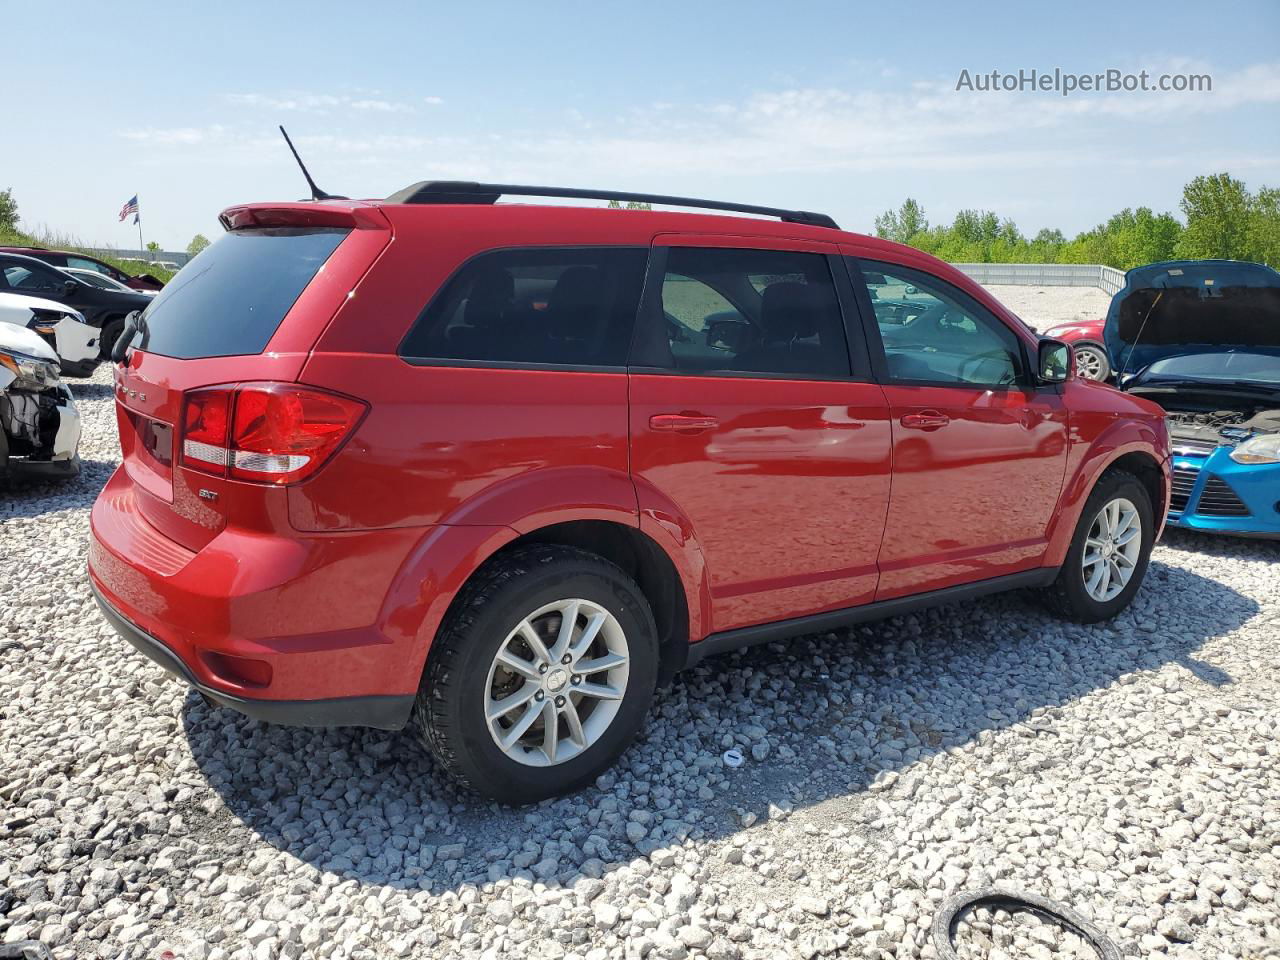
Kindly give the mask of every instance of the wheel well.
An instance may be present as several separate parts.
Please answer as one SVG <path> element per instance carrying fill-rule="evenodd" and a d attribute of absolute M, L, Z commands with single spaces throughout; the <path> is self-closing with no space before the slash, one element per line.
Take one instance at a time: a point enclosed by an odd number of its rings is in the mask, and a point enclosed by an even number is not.
<path fill-rule="evenodd" d="M 1122 456 L 1108 466 L 1102 476 L 1114 471 L 1124 471 L 1136 476 L 1147 490 L 1157 518 L 1163 518 L 1165 508 L 1163 475 L 1157 462 L 1147 454 L 1134 452 Z"/>
<path fill-rule="evenodd" d="M 598 555 L 617 565 L 635 581 L 650 605 L 658 632 L 661 660 L 659 683 L 664 686 L 686 663 L 689 638 L 687 598 L 678 574 L 671 560 L 655 542 L 635 528 L 614 522 L 586 520 L 552 525 L 526 534 L 506 544 L 486 562 L 492 562 L 510 550 L 533 543 L 557 544 L 576 547 Z"/>

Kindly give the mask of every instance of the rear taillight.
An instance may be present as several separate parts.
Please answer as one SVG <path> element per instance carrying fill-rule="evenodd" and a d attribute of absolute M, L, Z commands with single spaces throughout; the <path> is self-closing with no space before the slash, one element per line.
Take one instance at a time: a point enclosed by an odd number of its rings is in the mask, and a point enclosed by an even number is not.
<path fill-rule="evenodd" d="M 227 440 L 233 391 L 227 387 L 189 392 L 185 398 L 182 429 L 182 458 L 184 463 L 210 472 L 223 473 L 229 461 Z"/>
<path fill-rule="evenodd" d="M 184 466 L 251 482 L 286 484 L 302 480 L 324 463 L 350 434 L 368 407 L 360 401 L 308 387 L 282 383 L 255 383 L 193 391 L 185 396 L 182 443 Z"/>

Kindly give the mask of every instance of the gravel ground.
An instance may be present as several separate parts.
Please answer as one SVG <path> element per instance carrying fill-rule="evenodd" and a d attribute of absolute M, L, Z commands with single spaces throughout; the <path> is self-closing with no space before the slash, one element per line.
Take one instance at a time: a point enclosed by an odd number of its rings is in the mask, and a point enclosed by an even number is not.
<path fill-rule="evenodd" d="M 1058 324 L 1076 321 L 1104 318 L 1112 297 L 1100 289 L 1089 287 L 1010 285 L 991 285 L 984 287 L 1035 330 L 1042 331 Z"/>
<path fill-rule="evenodd" d="M 1159 548 L 1133 609 L 1106 626 L 1082 627 L 1053 621 L 1030 599 L 1014 594 L 709 660 L 661 692 L 640 740 L 594 789 L 528 809 L 510 810 L 457 793 L 407 735 L 272 728 L 208 706 L 125 646 L 98 617 L 83 576 L 89 505 L 117 459 L 108 372 L 74 386 L 86 418 L 85 475 L 73 485 L 18 488 L 0 500 L 0 686 L 0 942 L 40 937 L 61 958 L 266 958 L 508 957 L 907 958 L 936 956 L 926 934 L 934 909 L 951 893 L 995 884 L 1057 898 L 1097 922 L 1133 956 L 1232 960 L 1280 957 L 1280 544 L 1173 534 Z M 1031 915 L 975 910 L 957 933 L 963 957 L 1043 960 L 1092 955 Z M 732 746 L 746 757 L 736 769 L 721 760 Z"/>

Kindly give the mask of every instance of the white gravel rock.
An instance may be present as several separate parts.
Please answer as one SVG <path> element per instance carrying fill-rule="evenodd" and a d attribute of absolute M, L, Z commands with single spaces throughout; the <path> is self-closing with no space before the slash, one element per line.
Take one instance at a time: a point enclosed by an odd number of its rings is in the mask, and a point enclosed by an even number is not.
<path fill-rule="evenodd" d="M 948 894 L 995 884 L 1057 898 L 1090 917 L 1131 952 L 1170 958 L 1268 957 L 1280 939 L 1280 544 L 1171 533 L 1156 550 L 1147 583 L 1131 609 L 1111 623 L 1085 627 L 1055 621 L 1027 598 L 1009 595 L 708 660 L 659 694 L 640 740 L 590 791 L 516 811 L 460 794 L 406 734 L 272 728 L 208 706 L 119 641 L 98 615 L 84 579 L 88 507 L 118 459 L 108 370 L 73 385 L 85 418 L 84 474 L 75 484 L 10 488 L 0 506 L 0 942 L 43 936 L 58 958 L 155 958 L 168 949 L 180 960 L 412 956 L 768 959 L 793 956 L 932 957 L 928 921 Z M 1069 937 L 997 911 L 974 911 L 960 937 L 994 956 L 1068 956 Z M 746 761 L 732 769 L 720 757 L 732 748 Z"/>

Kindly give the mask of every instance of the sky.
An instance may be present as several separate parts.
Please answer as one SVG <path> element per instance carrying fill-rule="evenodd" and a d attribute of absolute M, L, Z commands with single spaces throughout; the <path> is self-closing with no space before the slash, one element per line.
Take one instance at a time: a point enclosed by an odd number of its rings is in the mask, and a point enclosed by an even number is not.
<path fill-rule="evenodd" d="M 949 222 L 959 208 L 991 209 L 1029 233 L 1051 226 L 1073 235 L 1127 206 L 1176 211 L 1183 184 L 1196 175 L 1226 170 L 1251 186 L 1280 186 L 1280 2 L 989 4 L 722 0 L 505 3 L 274 2 L 185 4 L 64 2 L 54 10 L 23 0 L 0 0 L 5 35 L 5 65 L 11 121 L 0 126 L 0 189 L 12 188 L 24 226 L 50 229 L 89 244 L 136 247 L 137 229 L 116 217 L 126 199 L 139 195 L 144 239 L 181 251 L 196 233 L 217 236 L 219 210 L 242 201 L 299 199 L 308 191 L 275 127 L 283 122 L 322 189 L 354 197 L 383 197 L 418 179 L 454 179 L 578 186 L 697 196 L 826 212 L 847 229 L 869 231 L 877 214 L 914 196 L 932 223 Z M 962 76 L 1056 69 L 1071 73 L 1209 74 L 1212 92 L 1076 92 L 956 90 Z"/>

